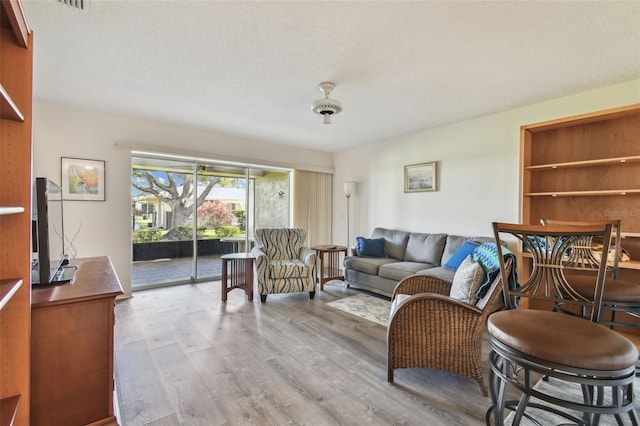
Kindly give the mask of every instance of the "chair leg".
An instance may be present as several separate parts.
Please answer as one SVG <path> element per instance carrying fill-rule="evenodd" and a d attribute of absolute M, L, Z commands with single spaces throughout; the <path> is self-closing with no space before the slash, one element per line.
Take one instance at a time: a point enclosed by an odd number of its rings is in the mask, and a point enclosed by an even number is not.
<path fill-rule="evenodd" d="M 387 380 L 389 383 L 393 383 L 394 379 L 394 369 L 392 368 L 388 365 L 388 369 Z"/>
<path fill-rule="evenodd" d="M 315 289 L 314 291 L 310 291 L 309 294 L 310 299 L 314 299 L 315 295 Z"/>
<path fill-rule="evenodd" d="M 491 420 L 492 414 L 494 419 L 494 425 L 501 426 L 504 424 L 504 411 L 506 404 L 507 376 L 508 378 L 510 365 L 508 361 L 492 350 L 490 354 L 490 369 L 489 384 L 492 403 L 485 416 L 486 425 L 491 425 Z"/>
<path fill-rule="evenodd" d="M 266 294 L 262 294 L 260 295 L 261 303 L 265 303 L 267 298 L 267 295 Z"/>

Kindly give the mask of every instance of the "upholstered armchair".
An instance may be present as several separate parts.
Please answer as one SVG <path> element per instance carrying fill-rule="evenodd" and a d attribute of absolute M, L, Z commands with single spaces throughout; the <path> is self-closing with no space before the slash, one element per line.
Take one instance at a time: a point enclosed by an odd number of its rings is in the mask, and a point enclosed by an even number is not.
<path fill-rule="evenodd" d="M 306 231 L 300 228 L 260 228 L 255 231 L 256 246 L 250 251 L 255 257 L 255 266 L 258 285 L 258 292 L 264 304 L 268 294 L 303 292 L 309 292 L 311 300 L 315 297 L 316 274 L 316 251 L 304 246 Z"/>
<path fill-rule="evenodd" d="M 422 275 L 413 275 L 405 278 L 398 283 L 394 291 L 387 334 L 388 356 L 388 382 L 394 383 L 394 370 L 398 368 L 427 368 L 443 370 L 459 375 L 476 379 L 484 396 L 488 395 L 488 390 L 483 378 L 481 367 L 481 346 L 487 319 L 490 314 L 503 307 L 501 279 L 498 273 L 483 297 L 474 304 L 450 297 L 452 284 L 439 278 Z M 510 260 L 507 267 L 511 270 L 512 265 Z"/>

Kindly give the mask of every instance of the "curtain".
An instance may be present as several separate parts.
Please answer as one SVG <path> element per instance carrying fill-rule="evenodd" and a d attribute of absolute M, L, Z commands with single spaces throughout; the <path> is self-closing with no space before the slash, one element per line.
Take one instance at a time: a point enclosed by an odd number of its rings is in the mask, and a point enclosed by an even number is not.
<path fill-rule="evenodd" d="M 307 231 L 307 245 L 312 246 L 322 244 L 331 244 L 332 230 L 332 174 L 328 173 L 294 170 L 293 175 L 293 226 L 302 228 Z"/>

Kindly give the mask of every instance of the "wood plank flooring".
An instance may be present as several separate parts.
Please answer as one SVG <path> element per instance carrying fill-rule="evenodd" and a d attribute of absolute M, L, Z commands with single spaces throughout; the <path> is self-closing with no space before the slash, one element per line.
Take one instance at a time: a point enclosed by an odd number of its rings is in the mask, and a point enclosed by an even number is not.
<path fill-rule="evenodd" d="M 220 301 L 220 281 L 140 291 L 116 304 L 115 347 L 115 370 L 120 422 L 123 426 L 154 425 L 483 425 L 490 398 L 482 396 L 476 381 L 444 372 L 424 369 L 396 369 L 394 385 L 386 383 L 386 327 L 326 306 L 328 302 L 354 294 L 359 290 L 342 288 L 342 282 L 331 282 L 311 301 L 306 293 L 269 296 L 265 305 L 257 300 L 250 304 L 241 290 L 233 290 L 226 305 Z M 485 361 L 485 380 L 489 370 Z"/>

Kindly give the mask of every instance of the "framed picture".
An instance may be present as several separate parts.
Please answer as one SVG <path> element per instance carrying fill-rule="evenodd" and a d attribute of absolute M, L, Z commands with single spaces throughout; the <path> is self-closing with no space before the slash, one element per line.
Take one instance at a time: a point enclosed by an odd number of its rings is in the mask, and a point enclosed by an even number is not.
<path fill-rule="evenodd" d="M 404 193 L 435 191 L 437 190 L 437 162 L 431 162 L 427 163 L 417 164 L 404 166 Z"/>
<path fill-rule="evenodd" d="M 105 161 L 61 157 L 62 185 L 62 196 L 64 200 L 101 201 L 105 201 Z"/>

